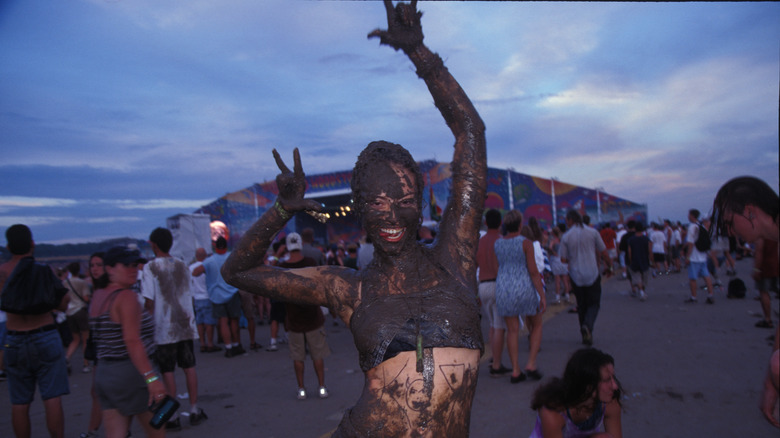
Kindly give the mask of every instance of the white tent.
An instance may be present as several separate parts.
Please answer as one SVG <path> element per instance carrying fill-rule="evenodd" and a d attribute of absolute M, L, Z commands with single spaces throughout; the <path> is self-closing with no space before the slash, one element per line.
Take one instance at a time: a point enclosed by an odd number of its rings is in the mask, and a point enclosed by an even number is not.
<path fill-rule="evenodd" d="M 196 248 L 203 247 L 207 252 L 211 253 L 211 245 L 210 216 L 206 214 L 179 214 L 174 216 L 167 218 L 167 226 L 173 236 L 173 245 L 169 253 L 174 257 L 178 258 L 188 264 L 194 261 Z"/>

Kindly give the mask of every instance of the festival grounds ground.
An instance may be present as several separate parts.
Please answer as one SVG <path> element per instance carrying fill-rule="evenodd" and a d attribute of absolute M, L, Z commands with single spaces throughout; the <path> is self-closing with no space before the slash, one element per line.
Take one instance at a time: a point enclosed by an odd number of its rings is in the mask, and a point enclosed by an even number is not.
<path fill-rule="evenodd" d="M 616 371 L 626 389 L 622 429 L 625 437 L 777 437 L 779 432 L 765 421 L 756 407 L 771 348 L 767 338 L 775 331 L 753 327 L 761 312 L 749 279 L 753 259 L 738 261 L 738 274 L 750 287 L 745 300 L 726 300 L 725 290 L 716 292 L 716 304 L 683 304 L 688 292 L 686 274 L 666 275 L 651 281 L 647 303 L 628 296 L 628 282 L 613 278 L 605 281 L 601 310 L 594 333 L 595 347 L 611 353 L 616 359 Z M 199 354 L 200 403 L 210 418 L 198 427 L 190 427 L 185 416 L 182 431 L 167 434 L 173 437 L 324 437 L 336 427 L 344 410 L 353 404 L 362 389 L 362 377 L 349 330 L 327 323 L 332 354 L 326 361 L 326 379 L 331 395 L 326 400 L 313 397 L 301 402 L 295 398 L 295 378 L 285 345 L 277 352 L 260 351 L 227 360 L 221 353 Z M 483 358 L 471 422 L 471 438 L 528 437 L 536 417 L 528 405 L 537 382 L 509 383 L 509 377 L 493 378 L 488 376 L 487 355 Z M 546 320 L 538 368 L 548 376 L 560 374 L 570 353 L 581 347 L 576 315 L 566 313 L 568 306 L 550 306 Z M 71 394 L 62 398 L 66 416 L 66 437 L 74 438 L 87 429 L 90 376 L 75 369 L 71 379 Z M 12 437 L 7 389 L 0 389 L 0 437 Z M 34 437 L 47 437 L 42 406 L 38 395 L 31 409 Z M 318 385 L 309 361 L 306 362 L 306 386 L 314 394 Z M 268 325 L 257 327 L 260 342 L 267 344 Z M 180 393 L 185 392 L 182 372 L 176 372 Z M 773 295 L 773 317 L 777 323 L 778 300 Z M 133 436 L 144 436 L 136 422 L 132 427 Z M 248 345 L 248 332 L 242 329 L 243 345 Z M 520 350 L 523 354 L 528 343 L 523 337 Z M 185 412 L 188 404 L 185 399 L 182 404 Z"/>

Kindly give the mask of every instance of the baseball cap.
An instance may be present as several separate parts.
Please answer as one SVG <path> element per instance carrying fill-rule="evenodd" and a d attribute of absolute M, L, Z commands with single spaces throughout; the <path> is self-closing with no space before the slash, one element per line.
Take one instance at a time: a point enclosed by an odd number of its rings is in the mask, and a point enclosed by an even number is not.
<path fill-rule="evenodd" d="M 132 249 L 122 246 L 116 246 L 107 251 L 104 258 L 104 264 L 108 266 L 115 266 L 118 262 L 127 265 L 134 263 L 138 263 L 144 260 L 140 255 L 140 251 L 136 249 Z"/>
<path fill-rule="evenodd" d="M 297 233 L 293 232 L 286 236 L 286 249 L 289 251 L 302 250 L 302 241 L 301 236 Z"/>

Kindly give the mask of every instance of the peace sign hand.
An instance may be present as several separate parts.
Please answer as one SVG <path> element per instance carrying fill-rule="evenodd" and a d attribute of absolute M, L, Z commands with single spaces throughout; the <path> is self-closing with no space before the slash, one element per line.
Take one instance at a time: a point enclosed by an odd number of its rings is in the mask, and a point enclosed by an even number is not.
<path fill-rule="evenodd" d="M 302 168 L 299 150 L 296 147 L 293 152 L 294 164 L 294 170 L 292 171 L 286 166 L 276 149 L 273 149 L 273 156 L 281 172 L 276 178 L 276 181 L 279 192 L 277 200 L 283 209 L 291 213 L 293 213 L 304 210 L 319 211 L 323 208 L 321 204 L 312 199 L 304 199 L 306 184 L 305 175 Z"/>

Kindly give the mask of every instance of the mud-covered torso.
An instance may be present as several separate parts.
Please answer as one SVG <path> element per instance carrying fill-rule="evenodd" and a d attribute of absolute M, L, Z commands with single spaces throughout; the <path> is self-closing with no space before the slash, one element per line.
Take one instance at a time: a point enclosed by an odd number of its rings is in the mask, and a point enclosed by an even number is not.
<path fill-rule="evenodd" d="M 361 370 L 367 371 L 403 351 L 416 351 L 419 333 L 422 348 L 449 347 L 483 350 L 483 345 L 476 294 L 439 266 L 431 264 L 424 271 L 425 282 L 420 289 L 401 293 L 394 293 L 392 282 L 386 278 L 364 282 L 359 303 L 351 317 L 350 326 L 359 355 Z"/>

